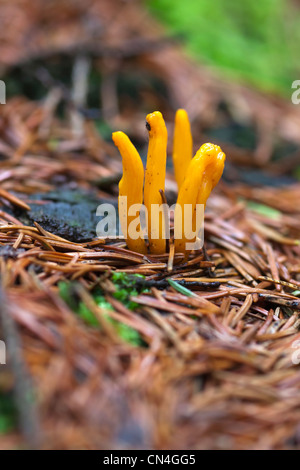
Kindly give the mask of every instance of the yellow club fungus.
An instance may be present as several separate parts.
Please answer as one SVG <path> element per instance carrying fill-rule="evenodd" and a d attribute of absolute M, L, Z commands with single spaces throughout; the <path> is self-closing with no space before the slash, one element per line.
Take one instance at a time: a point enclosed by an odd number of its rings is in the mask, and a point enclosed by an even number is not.
<path fill-rule="evenodd" d="M 146 253 L 146 247 L 144 239 L 141 237 L 134 239 L 128 235 L 128 229 L 137 216 L 129 214 L 130 207 L 136 204 L 143 204 L 143 198 L 144 168 L 139 154 L 135 147 L 125 133 L 120 131 L 113 133 L 112 137 L 115 144 L 118 148 L 122 157 L 123 171 L 123 175 L 119 185 L 119 208 L 118 206 L 119 212 L 120 224 L 129 249 L 141 253 Z M 128 197 L 126 201 L 122 198 L 124 196 Z M 137 231 L 140 231 L 140 227 L 138 224 Z"/>
<path fill-rule="evenodd" d="M 173 143 L 173 155 L 172 153 L 175 177 L 179 190 L 184 180 L 186 173 L 188 167 L 190 163 L 192 158 L 193 146 L 193 141 L 191 131 L 190 124 L 187 112 L 183 109 L 178 109 L 175 116 L 175 121 Z"/>
<path fill-rule="evenodd" d="M 164 191 L 165 187 L 166 162 L 167 154 L 167 142 L 168 136 L 164 120 L 161 113 L 157 111 L 146 116 L 146 124 L 149 134 L 149 141 L 145 176 L 144 197 L 144 204 L 147 210 L 148 218 L 147 229 L 149 242 L 150 252 L 154 254 L 160 254 L 165 252 L 166 246 L 164 216 L 163 212 L 158 210 L 162 203 L 162 199 L 160 191 Z"/>
<path fill-rule="evenodd" d="M 220 179 L 224 168 L 225 156 L 220 147 L 213 144 L 207 143 L 202 145 L 190 163 L 183 183 L 179 191 L 175 212 L 174 224 L 175 236 L 174 242 L 175 244 L 175 251 L 185 253 L 187 243 L 192 243 L 196 239 L 189 239 L 187 231 L 186 212 L 191 207 L 191 215 L 190 228 L 193 232 L 197 232 L 200 228 L 196 223 L 196 204 L 203 204 L 204 210 L 208 198 L 211 192 Z"/>
<path fill-rule="evenodd" d="M 175 251 L 187 254 L 190 247 L 197 238 L 197 234 L 203 221 L 199 221 L 197 217 L 197 210 L 200 204 L 205 209 L 207 199 L 221 177 L 224 167 L 225 155 L 219 146 L 208 143 L 201 146 L 192 159 L 192 138 L 187 113 L 183 110 L 178 110 L 176 114 L 173 147 L 173 160 L 178 188 L 178 197 L 175 210 L 174 225 L 174 239 Z M 149 132 L 149 141 L 144 190 L 144 205 L 147 210 L 146 217 L 150 254 L 164 254 L 166 250 L 166 232 L 164 212 L 157 209 L 162 203 L 162 192 L 165 186 L 166 161 L 167 153 L 167 130 L 161 113 L 157 111 L 148 115 L 146 119 L 146 126 Z M 123 159 L 123 177 L 120 182 L 119 189 L 119 211 L 121 226 L 129 248 L 134 251 L 141 253 L 146 252 L 144 239 L 128 235 L 127 227 L 135 219 L 136 226 L 140 229 L 140 221 L 134 216 L 129 217 L 130 204 L 143 204 L 143 186 L 144 172 L 141 160 L 137 151 L 126 135 L 121 132 L 114 132 L 113 139 L 120 152 Z M 124 208 L 120 201 L 120 196 L 127 196 L 128 207 Z M 189 219 L 189 229 L 186 230 L 187 215 Z"/>

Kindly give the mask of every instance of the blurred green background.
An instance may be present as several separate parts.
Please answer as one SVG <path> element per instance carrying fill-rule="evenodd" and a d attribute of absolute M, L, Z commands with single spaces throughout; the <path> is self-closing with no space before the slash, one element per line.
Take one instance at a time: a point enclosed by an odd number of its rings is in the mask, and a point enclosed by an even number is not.
<path fill-rule="evenodd" d="M 235 0 L 145 0 L 151 12 L 166 25 L 168 32 L 182 35 L 187 49 L 193 57 L 200 59 L 203 63 L 222 71 L 224 77 L 237 79 L 255 86 L 263 90 L 277 93 L 283 96 L 289 97 L 291 92 L 291 83 L 300 76 L 299 54 L 300 34 L 300 2 L 293 0 L 244 0 L 240 2 Z"/>

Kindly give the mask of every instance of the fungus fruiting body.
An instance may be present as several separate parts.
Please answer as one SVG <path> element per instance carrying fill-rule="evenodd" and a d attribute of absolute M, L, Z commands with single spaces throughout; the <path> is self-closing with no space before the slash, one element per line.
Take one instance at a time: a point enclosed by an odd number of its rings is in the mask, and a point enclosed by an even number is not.
<path fill-rule="evenodd" d="M 172 154 L 175 177 L 179 190 L 184 180 L 187 169 L 192 159 L 193 145 L 193 141 L 191 131 L 190 124 L 187 112 L 183 109 L 179 109 L 176 113 L 175 118 L 175 124 L 173 142 L 173 154 Z"/>
<path fill-rule="evenodd" d="M 149 141 L 145 176 L 144 195 L 144 204 L 147 210 L 147 231 L 148 235 L 150 252 L 154 254 L 164 253 L 166 245 L 164 219 L 162 211 L 159 211 L 162 201 L 160 190 L 164 191 L 165 187 L 166 164 L 167 152 L 167 143 L 168 135 L 164 120 L 161 113 L 158 111 L 147 115 L 146 119 L 147 127 L 149 134 Z"/>
<path fill-rule="evenodd" d="M 174 224 L 175 230 L 175 251 L 184 253 L 186 250 L 186 244 L 191 243 L 195 239 L 189 239 L 185 225 L 186 221 L 185 213 L 191 206 L 191 230 L 197 233 L 200 228 L 196 224 L 196 204 L 203 205 L 205 210 L 207 200 L 212 190 L 218 182 L 222 174 L 225 160 L 225 155 L 217 145 L 207 143 L 201 146 L 187 168 L 185 179 L 180 187 L 175 212 Z M 181 227 L 180 236 L 176 236 L 180 223 Z"/>
<path fill-rule="evenodd" d="M 129 249 L 143 254 L 147 252 L 145 239 L 141 235 L 140 219 L 136 217 L 135 212 L 130 210 L 131 206 L 144 204 L 146 212 L 146 222 L 149 252 L 153 254 L 161 254 L 166 252 L 166 228 L 164 214 L 162 207 L 162 196 L 165 186 L 167 147 L 168 134 L 162 114 L 158 111 L 147 115 L 146 126 L 149 133 L 149 140 L 145 178 L 144 182 L 144 171 L 141 159 L 136 149 L 124 132 L 113 132 L 113 140 L 120 152 L 123 162 L 123 176 L 119 184 L 119 214 L 121 226 Z M 186 254 L 196 239 L 202 222 L 198 220 L 197 211 L 199 207 L 205 208 L 208 197 L 222 176 L 226 156 L 219 146 L 209 143 L 203 144 L 192 159 L 192 153 L 193 143 L 188 116 L 185 110 L 179 109 L 176 114 L 173 144 L 173 162 L 176 180 L 178 187 L 178 196 L 174 214 L 174 243 L 175 251 Z M 132 235 L 132 232 L 128 233 L 128 227 L 133 223 L 140 236 Z M 127 196 L 126 204 L 122 201 Z M 190 227 L 187 231 L 186 224 Z"/>
<path fill-rule="evenodd" d="M 135 204 L 142 204 L 143 200 L 144 168 L 139 154 L 127 135 L 120 131 L 113 133 L 112 137 L 115 144 L 118 148 L 122 157 L 123 171 L 123 175 L 119 185 L 119 193 L 118 204 L 120 223 L 122 230 L 125 235 L 126 241 L 129 249 L 141 253 L 146 253 L 146 245 L 142 237 L 135 239 L 127 235 L 129 225 L 134 221 L 135 217 L 130 212 L 130 208 Z M 140 223 L 137 227 L 138 232 L 140 229 Z"/>

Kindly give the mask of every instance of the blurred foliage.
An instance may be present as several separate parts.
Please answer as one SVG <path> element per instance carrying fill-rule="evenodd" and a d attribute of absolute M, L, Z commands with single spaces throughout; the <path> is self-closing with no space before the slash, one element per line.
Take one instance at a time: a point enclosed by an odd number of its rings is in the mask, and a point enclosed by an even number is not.
<path fill-rule="evenodd" d="M 186 2 L 179 0 L 146 0 L 153 13 L 167 25 L 171 33 L 182 34 L 187 48 L 193 56 L 212 66 L 222 69 L 228 78 L 242 79 L 266 91 L 274 91 L 286 96 L 290 95 L 292 81 L 296 79 L 299 74 L 298 47 L 300 36 L 300 23 L 299 8 L 289 0 L 262 0 L 258 2 L 251 0 L 245 0 L 241 3 L 234 0 L 190 0 Z"/>
<path fill-rule="evenodd" d="M 269 206 L 255 202 L 256 201 L 246 201 L 246 204 L 249 209 L 262 215 L 269 218 L 276 220 L 280 219 L 281 215 L 281 213 L 277 210 Z"/>
<path fill-rule="evenodd" d="M 8 432 L 12 430 L 16 427 L 17 421 L 17 413 L 12 393 L 5 393 L 0 391 L 0 435 Z"/>

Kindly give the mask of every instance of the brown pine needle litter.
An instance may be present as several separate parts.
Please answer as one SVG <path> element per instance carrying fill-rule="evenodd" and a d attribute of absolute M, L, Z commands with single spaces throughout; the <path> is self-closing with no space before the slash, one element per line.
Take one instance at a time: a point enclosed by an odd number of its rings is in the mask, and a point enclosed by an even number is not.
<path fill-rule="evenodd" d="M 267 95 L 238 83 L 227 81 L 186 57 L 176 38 L 169 37 L 145 10 L 144 2 L 51 0 L 19 0 L 1 3 L 1 47 L 0 66 L 3 80 L 14 78 L 19 94 L 0 106 L 0 337 L 7 345 L 7 365 L 0 364 L 0 449 L 24 448 L 61 449 L 300 449 L 300 204 L 300 183 L 277 187 L 274 182 L 299 166 L 300 108 L 282 97 Z M 171 242 L 163 255 L 143 255 L 127 250 L 124 238 L 100 240 L 88 232 L 80 236 L 86 218 L 77 227 L 67 222 L 72 207 L 65 204 L 60 221 L 46 215 L 48 206 L 55 208 L 65 190 L 80 194 L 85 191 L 93 193 L 92 213 L 101 201 L 116 202 L 123 165 L 116 149 L 102 138 L 92 119 L 129 133 L 141 148 L 147 144 L 142 116 L 147 108 L 162 110 L 171 136 L 176 106 L 188 107 L 196 145 L 210 141 L 209 130 L 235 130 L 237 121 L 254 133 L 257 145 L 254 151 L 218 141 L 227 156 L 229 172 L 210 197 L 205 214 L 205 247 L 185 260 Z M 117 90 L 121 77 L 142 78 L 136 98 Z M 77 95 L 99 76 L 96 109 L 89 109 L 91 101 Z M 34 103 L 23 96 L 23 81 L 44 93 L 42 99 Z M 174 175 L 167 174 L 164 196 L 171 205 L 176 199 Z M 279 142 L 283 143 L 284 156 L 272 161 Z M 55 67 L 71 86 L 56 80 Z M 257 184 L 262 168 L 270 173 Z M 248 170 L 255 172 L 249 185 Z M 87 205 L 78 211 L 87 216 Z M 159 88 L 151 88 L 158 79 Z"/>
<path fill-rule="evenodd" d="M 1 162 L 0 267 L 2 290 L 2 315 L 10 315 L 13 327 L 1 329 L 1 337 L 9 344 L 19 344 L 18 355 L 23 364 L 21 370 L 11 364 L 10 375 L 1 378 L 1 386 L 9 390 L 13 382 L 20 392 L 24 375 L 29 373 L 33 399 L 24 416 L 24 393 L 17 393 L 15 399 L 17 411 L 23 417 L 21 426 L 7 433 L 0 444 L 1 448 L 18 446 L 57 449 L 153 448 L 158 449 L 286 449 L 299 447 L 300 400 L 299 390 L 300 300 L 300 207 L 294 202 L 300 199 L 300 185 L 276 189 L 267 187 L 253 188 L 239 184 L 230 188 L 223 182 L 210 198 L 206 215 L 205 250 L 190 254 L 187 261 L 170 246 L 168 253 L 161 255 L 143 255 L 128 250 L 123 239 L 75 241 L 36 222 L 28 225 L 21 221 L 36 192 L 53 190 L 58 173 L 66 183 L 96 191 L 97 197 L 116 201 L 117 188 L 113 182 L 108 193 L 97 188 L 95 181 L 119 172 L 121 163 L 116 152 L 103 150 L 101 159 L 94 152 L 87 132 L 84 158 L 67 152 L 50 151 L 43 140 L 27 154 L 16 160 L 13 151 Z M 126 302 L 117 296 L 113 273 L 141 274 L 145 277 L 134 277 L 134 284 Z M 60 147 L 68 144 L 68 132 L 54 127 L 54 135 L 60 135 Z M 93 325 L 71 307 L 79 304 L 97 323 Z M 128 340 L 116 325 L 135 333 L 138 342 Z M 70 303 L 60 293 L 60 285 L 69 285 Z M 95 290 L 100 289 L 103 303 L 95 295 Z M 38 202 L 42 208 L 48 202 L 46 197 Z M 8 350 L 8 365 L 13 351 Z M 172 177 L 167 175 L 167 189 Z"/>

